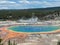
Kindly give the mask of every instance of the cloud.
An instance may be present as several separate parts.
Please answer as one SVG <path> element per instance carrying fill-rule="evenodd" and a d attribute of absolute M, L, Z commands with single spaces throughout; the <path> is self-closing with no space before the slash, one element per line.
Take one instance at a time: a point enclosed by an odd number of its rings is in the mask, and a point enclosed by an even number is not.
<path fill-rule="evenodd" d="M 15 3 L 17 2 L 9 1 L 0 1 L 0 3 Z"/>
<path fill-rule="evenodd" d="M 60 2 L 51 2 L 52 6 L 60 6 Z"/>
<path fill-rule="evenodd" d="M 0 9 L 10 9 L 7 7 L 0 7 Z"/>
<path fill-rule="evenodd" d="M 25 4 L 23 3 L 28 4 L 41 4 L 43 2 L 37 1 L 30 1 L 26 0 L 17 1 L 20 3 Z"/>
<path fill-rule="evenodd" d="M 19 9 L 23 8 L 21 9 L 30 8 L 36 8 L 41 7 L 39 8 L 43 7 L 41 8 L 50 7 L 60 6 L 60 0 L 16 0 L 18 1 L 14 0 L 0 0 L 0 7 L 2 10 L 5 6 L 5 9 L 11 9 L 9 8 L 13 9 L 16 8 L 14 9 Z"/>
<path fill-rule="evenodd" d="M 26 0 L 22 0 L 17 2 L 21 3 L 25 4 L 23 3 L 29 4 L 31 2 Z"/>
<path fill-rule="evenodd" d="M 18 6 L 19 4 L 19 6 L 21 5 L 14 1 L 3 0 L 5 1 L 0 1 L 0 6 L 8 6 L 6 7 L 14 6 Z"/>
<path fill-rule="evenodd" d="M 56 1 L 60 1 L 60 0 L 53 0 Z"/>
<path fill-rule="evenodd" d="M 57 2 L 49 2 L 45 1 L 42 5 L 44 6 L 45 4 L 45 7 L 53 7 L 60 6 L 60 2 L 55 1 Z"/>

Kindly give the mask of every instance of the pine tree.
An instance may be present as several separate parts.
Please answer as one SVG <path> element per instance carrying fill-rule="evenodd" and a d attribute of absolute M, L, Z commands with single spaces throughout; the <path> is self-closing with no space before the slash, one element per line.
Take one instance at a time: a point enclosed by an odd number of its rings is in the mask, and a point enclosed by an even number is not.
<path fill-rule="evenodd" d="M 2 39 L 0 37 L 0 45 L 4 45 L 2 44 L 1 43 Z"/>
<path fill-rule="evenodd" d="M 13 45 L 16 45 L 15 41 L 14 40 Z"/>
<path fill-rule="evenodd" d="M 12 45 L 11 41 L 9 39 L 8 44 L 8 45 Z"/>
<path fill-rule="evenodd" d="M 60 41 L 59 42 L 58 40 L 57 45 L 60 45 Z"/>

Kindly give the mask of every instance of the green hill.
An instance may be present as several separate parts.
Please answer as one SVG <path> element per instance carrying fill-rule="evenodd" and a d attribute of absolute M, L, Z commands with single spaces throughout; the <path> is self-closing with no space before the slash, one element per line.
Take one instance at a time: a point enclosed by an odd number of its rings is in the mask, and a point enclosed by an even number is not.
<path fill-rule="evenodd" d="M 51 15 L 51 17 L 54 13 L 55 14 L 59 15 L 60 9 L 60 7 L 52 7 L 48 8 L 41 8 L 29 9 L 12 9 L 0 10 L 0 20 L 17 20 L 23 17 L 27 18 L 31 18 L 32 17 L 32 13 L 34 13 L 35 17 L 36 16 L 41 20 L 45 20 L 46 18 L 46 16 Z M 48 19 L 50 19 L 49 17 Z M 52 17 L 52 19 L 53 19 L 53 18 Z"/>

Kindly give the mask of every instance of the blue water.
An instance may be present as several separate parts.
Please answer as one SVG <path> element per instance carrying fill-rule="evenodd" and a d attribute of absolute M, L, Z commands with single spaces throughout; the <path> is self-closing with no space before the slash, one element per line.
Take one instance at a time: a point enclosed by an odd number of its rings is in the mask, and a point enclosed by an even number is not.
<path fill-rule="evenodd" d="M 60 28 L 57 26 L 14 26 L 16 27 L 11 27 L 8 29 L 18 32 L 47 32 L 54 31 Z"/>

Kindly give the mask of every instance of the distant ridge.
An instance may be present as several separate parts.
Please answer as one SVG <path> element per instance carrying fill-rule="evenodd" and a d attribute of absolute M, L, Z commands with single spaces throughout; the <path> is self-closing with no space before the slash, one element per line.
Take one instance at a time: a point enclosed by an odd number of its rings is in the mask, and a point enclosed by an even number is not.
<path fill-rule="evenodd" d="M 44 8 L 34 8 L 22 9 L 0 9 L 1 10 L 27 10 L 38 9 L 49 9 L 60 8 L 60 7 L 48 7 Z"/>

